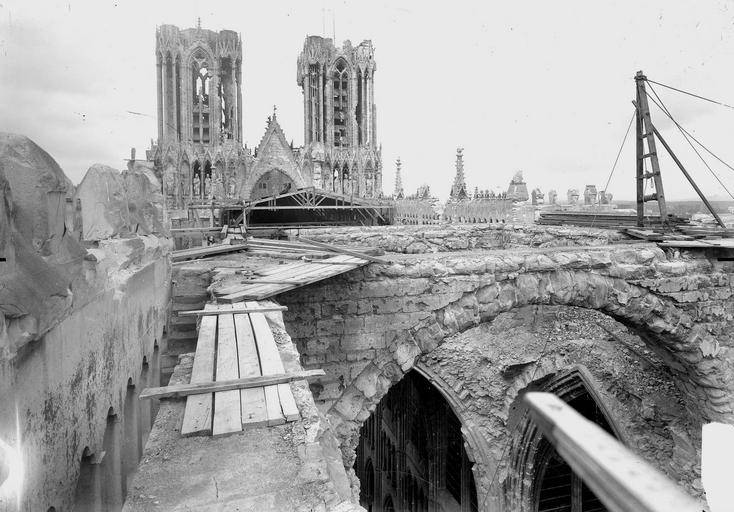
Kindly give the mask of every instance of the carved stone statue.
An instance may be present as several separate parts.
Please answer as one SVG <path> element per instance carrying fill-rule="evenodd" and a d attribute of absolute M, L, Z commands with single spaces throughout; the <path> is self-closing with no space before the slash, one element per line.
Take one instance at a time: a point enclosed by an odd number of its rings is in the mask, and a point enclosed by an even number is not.
<path fill-rule="evenodd" d="M 586 185 L 584 193 L 584 205 L 592 205 L 597 204 L 597 190 L 595 185 Z"/>
<path fill-rule="evenodd" d="M 193 180 L 193 193 L 194 197 L 200 197 L 201 195 L 200 183 L 200 179 L 198 174 L 195 174 Z"/>
<path fill-rule="evenodd" d="M 207 199 L 211 199 L 213 196 L 212 185 L 212 181 L 210 176 L 207 176 L 204 181 L 204 195 Z"/>
<path fill-rule="evenodd" d="M 569 189 L 567 192 L 567 199 L 569 204 L 574 205 L 578 204 L 579 197 L 580 195 L 578 189 Z"/>
<path fill-rule="evenodd" d="M 551 189 L 548 193 L 548 203 L 552 205 L 558 204 L 557 203 L 557 192 L 553 189 Z"/>

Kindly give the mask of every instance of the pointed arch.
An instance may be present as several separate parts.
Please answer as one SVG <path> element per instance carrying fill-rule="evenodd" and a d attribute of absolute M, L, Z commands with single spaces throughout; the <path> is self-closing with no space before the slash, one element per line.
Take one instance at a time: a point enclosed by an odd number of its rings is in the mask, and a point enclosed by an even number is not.
<path fill-rule="evenodd" d="M 579 412 L 625 444 L 622 431 L 604 405 L 589 373 L 584 367 L 578 365 L 567 370 L 544 376 L 529 383 L 516 397 L 508 421 L 508 430 L 514 433 L 508 453 L 509 457 L 508 477 L 505 481 L 503 495 L 508 509 L 528 512 L 546 510 L 548 503 L 562 503 L 574 508 L 584 503 L 586 508 L 591 504 L 595 504 L 599 501 L 572 471 L 538 429 L 530 417 L 525 406 L 520 403 L 524 394 L 531 391 L 541 391 L 555 394 Z"/>

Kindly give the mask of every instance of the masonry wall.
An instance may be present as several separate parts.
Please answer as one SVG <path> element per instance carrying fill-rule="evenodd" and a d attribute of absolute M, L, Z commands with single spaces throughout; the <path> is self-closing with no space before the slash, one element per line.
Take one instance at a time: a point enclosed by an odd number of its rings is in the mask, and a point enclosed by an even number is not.
<path fill-rule="evenodd" d="M 631 433 L 628 440 L 634 449 L 693 492 L 701 491 L 696 477 L 700 446 L 696 436 L 702 421 L 730 421 L 734 412 L 734 387 L 731 357 L 734 265 L 719 253 L 665 252 L 650 243 L 582 248 L 561 248 L 538 250 L 488 251 L 416 257 L 388 255 L 391 265 L 374 265 L 278 297 L 289 309 L 284 315 L 287 328 L 299 348 L 304 366 L 324 368 L 327 377 L 311 385 L 317 404 L 329 417 L 341 435 L 346 466 L 351 465 L 359 427 L 390 386 L 413 368 L 423 365 L 435 370 L 469 411 L 487 410 L 478 417 L 468 416 L 479 431 L 472 441 L 479 494 L 488 492 L 486 475 L 502 466 L 496 443 L 502 442 L 510 404 L 531 380 L 528 370 L 542 359 L 540 376 L 579 364 L 589 369 L 621 428 Z M 581 343 L 562 336 L 541 359 L 537 348 L 523 332 L 499 329 L 489 350 L 510 347 L 499 360 L 458 348 L 484 336 L 480 329 L 492 328 L 501 317 L 534 305 L 573 308 L 571 324 L 607 323 L 645 347 L 650 364 L 638 353 L 627 349 L 602 329 L 589 334 Z M 570 330 L 554 317 L 565 312 L 539 313 L 534 337 L 548 329 Z M 483 375 L 467 375 L 463 370 L 481 362 Z M 467 336 L 444 351 L 443 343 L 463 334 Z M 511 379 L 504 378 L 508 367 L 519 374 Z M 644 370 L 651 379 L 644 382 L 635 379 Z M 659 369 L 655 375 L 647 370 L 646 364 Z M 498 500 L 497 487 L 490 492 Z M 601 315 L 590 318 L 584 311 Z M 656 388 L 662 394 L 647 393 Z"/>
<path fill-rule="evenodd" d="M 157 341 L 161 340 L 167 315 L 170 280 L 170 240 L 157 236 L 162 228 L 155 184 L 148 177 L 131 171 L 123 176 L 116 170 L 94 166 L 92 175 L 111 178 L 107 184 L 125 182 L 126 196 L 117 186 L 85 188 L 86 205 L 74 200 L 74 188 L 53 158 L 25 136 L 0 133 L 0 370 L 0 510 L 48 511 L 79 510 L 119 509 L 127 478 L 134 472 L 157 408 L 149 403 L 142 405 L 136 400 L 141 388 L 159 382 Z M 82 239 L 81 220 L 110 224 L 96 236 Z M 83 209 L 110 208 L 105 222 Z M 76 493 L 83 497 L 84 506 L 74 506 Z M 114 217 L 115 208 L 128 214 Z M 80 467 L 86 471 L 80 479 Z"/>
<path fill-rule="evenodd" d="M 71 510 L 82 457 L 86 453 L 100 455 L 110 408 L 117 417 L 121 432 L 132 431 L 138 437 L 138 413 L 152 416 L 151 404 L 146 401 L 147 411 L 139 410 L 129 417 L 124 417 L 124 403 L 130 381 L 136 394 L 145 386 L 156 385 L 156 342 L 161 339 L 167 311 L 170 264 L 165 256 L 167 242 L 148 241 L 147 251 L 112 268 L 105 268 L 101 260 L 95 267 L 106 274 L 96 293 L 83 303 L 77 304 L 65 318 L 38 340 L 32 341 L 16 358 L 0 360 L 0 411 L 0 438 L 19 450 L 23 468 L 23 482 L 20 491 L 20 510 L 47 511 L 52 505 L 57 510 Z M 144 358 L 148 364 L 147 373 L 143 365 Z"/>

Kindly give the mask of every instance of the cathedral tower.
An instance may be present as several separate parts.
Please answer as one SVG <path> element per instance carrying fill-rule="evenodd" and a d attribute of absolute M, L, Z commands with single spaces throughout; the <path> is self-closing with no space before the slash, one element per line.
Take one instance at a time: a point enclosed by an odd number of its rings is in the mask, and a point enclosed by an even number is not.
<path fill-rule="evenodd" d="M 241 79 L 242 45 L 238 33 L 228 30 L 217 32 L 198 28 L 181 30 L 172 25 L 163 25 L 156 30 L 157 73 L 158 77 L 158 119 L 159 141 L 189 141 L 199 144 L 213 145 L 228 140 L 242 141 L 241 126 L 242 122 Z"/>
<path fill-rule="evenodd" d="M 244 180 L 247 153 L 242 146 L 242 104 L 241 81 L 242 45 L 238 33 L 228 30 L 217 32 L 196 27 L 182 30 L 172 25 L 161 25 L 156 31 L 158 138 L 148 156 L 155 164 L 156 171 L 162 179 L 164 190 L 169 208 L 183 208 L 185 204 L 215 198 L 219 201 L 237 198 L 239 186 Z"/>
<path fill-rule="evenodd" d="M 365 197 L 379 197 L 382 193 L 382 174 L 381 151 L 377 144 L 376 129 L 376 108 L 374 102 L 374 75 L 376 68 L 372 43 L 367 40 L 354 47 L 347 39 L 340 48 L 336 48 L 332 40 L 318 36 L 307 36 L 297 64 L 297 83 L 302 88 L 304 99 L 304 150 L 301 156 L 304 174 L 308 175 L 316 186 L 327 190 Z"/>

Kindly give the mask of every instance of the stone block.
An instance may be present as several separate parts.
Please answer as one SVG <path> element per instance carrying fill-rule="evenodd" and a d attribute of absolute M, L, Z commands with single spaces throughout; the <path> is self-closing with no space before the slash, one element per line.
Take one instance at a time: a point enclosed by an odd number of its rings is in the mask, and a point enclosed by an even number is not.
<path fill-rule="evenodd" d="M 127 233 L 151 234 L 156 233 L 167 234 L 167 228 L 163 225 L 162 212 L 162 197 L 159 191 L 160 186 L 151 174 L 139 171 L 130 171 L 122 173 L 110 167 L 100 164 L 94 164 L 87 172 L 84 178 L 77 188 L 74 197 L 81 202 L 83 236 L 84 240 L 99 240 Z"/>
<path fill-rule="evenodd" d="M 362 333 L 348 334 L 341 337 L 340 342 L 341 349 L 348 352 L 372 349 L 384 349 L 386 346 L 385 337 L 384 333 L 372 333 L 364 332 Z"/>

